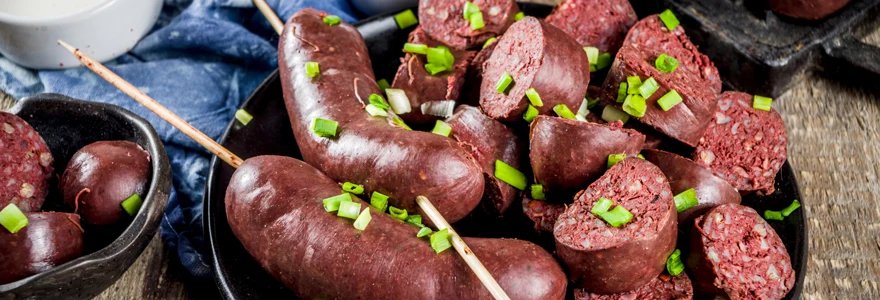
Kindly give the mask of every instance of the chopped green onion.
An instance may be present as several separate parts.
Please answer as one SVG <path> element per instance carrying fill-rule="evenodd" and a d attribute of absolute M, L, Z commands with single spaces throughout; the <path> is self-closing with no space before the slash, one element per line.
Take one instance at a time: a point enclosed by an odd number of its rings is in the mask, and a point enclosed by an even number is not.
<path fill-rule="evenodd" d="M 417 24 L 420 23 L 411 9 L 408 9 L 395 15 L 394 18 L 397 24 L 400 29 L 404 29 Z"/>
<path fill-rule="evenodd" d="M 500 160 L 495 160 L 495 170 L 494 174 L 496 178 L 502 181 L 511 185 L 520 190 L 524 190 L 527 185 L 527 181 L 525 175 L 521 172 L 515 168 L 504 162 Z"/>
<path fill-rule="evenodd" d="M 627 82 L 621 82 L 619 86 L 618 93 L 616 101 L 618 103 L 623 103 L 625 100 L 628 94 L 628 86 Z"/>
<path fill-rule="evenodd" d="M 536 107 L 542 107 L 543 103 L 541 98 L 537 91 L 533 88 L 529 88 L 525 93 L 531 104 L 532 105 Z"/>
<path fill-rule="evenodd" d="M 405 43 L 404 46 L 403 51 L 405 52 L 425 55 L 426 54 L 429 47 L 425 44 L 421 44 Z"/>
<path fill-rule="evenodd" d="M 316 134 L 322 137 L 334 137 L 337 132 L 338 122 L 331 120 L 320 118 L 316 118 L 311 121 L 310 129 Z"/>
<path fill-rule="evenodd" d="M 442 72 L 447 70 L 446 66 L 441 65 L 428 63 L 425 66 L 426 71 L 431 75 L 435 75 Z"/>
<path fill-rule="evenodd" d="M 414 215 L 409 215 L 405 220 L 405 222 L 419 227 L 424 227 L 424 225 L 422 223 L 422 219 L 421 215 L 416 214 Z"/>
<path fill-rule="evenodd" d="M 635 117 L 643 117 L 645 114 L 647 106 L 646 103 L 645 98 L 639 95 L 629 95 L 625 100 L 622 106 L 623 111 Z"/>
<path fill-rule="evenodd" d="M 602 197 L 600 197 L 600 198 L 594 205 L 591 210 L 591 213 L 597 215 L 597 216 L 602 214 L 608 212 L 612 205 L 613 205 L 613 201 L 609 199 Z"/>
<path fill-rule="evenodd" d="M 593 99 L 589 99 L 588 106 L 587 108 L 589 109 L 593 109 L 601 100 L 600 98 L 597 98 Z"/>
<path fill-rule="evenodd" d="M 599 55 L 598 58 L 597 62 L 595 65 L 597 70 L 601 70 L 611 65 L 612 61 L 611 54 L 606 52 Z"/>
<path fill-rule="evenodd" d="M 470 25 L 472 30 L 478 30 L 484 28 L 485 26 L 483 17 L 482 12 L 479 12 L 472 14 L 469 19 Z"/>
<path fill-rule="evenodd" d="M 603 110 L 601 117 L 603 120 L 610 123 L 611 122 L 619 120 L 623 123 L 626 123 L 629 119 L 629 115 L 626 113 L 608 104 Z"/>
<path fill-rule="evenodd" d="M 388 206 L 388 196 L 378 192 L 373 192 L 371 196 L 370 203 L 371 207 L 372 206 L 381 212 L 385 212 L 385 211 Z"/>
<path fill-rule="evenodd" d="M 9 203 L 0 213 L 0 224 L 10 232 L 14 234 L 21 230 L 23 228 L 29 225 L 29 221 L 27 217 L 14 203 Z"/>
<path fill-rule="evenodd" d="M 679 21 L 672 11 L 668 9 L 666 9 L 666 10 L 659 14 L 659 16 L 661 20 L 669 31 L 673 30 L 680 24 Z"/>
<path fill-rule="evenodd" d="M 387 103 L 383 97 L 377 94 L 371 94 L 369 97 L 369 103 L 380 109 L 386 110 L 390 108 L 389 104 Z"/>
<path fill-rule="evenodd" d="M 411 112 L 412 108 L 408 97 L 404 91 L 400 89 L 389 88 L 385 90 L 385 91 L 390 107 L 395 113 L 399 115 Z"/>
<path fill-rule="evenodd" d="M 764 213 L 764 219 L 769 220 L 784 220 L 784 217 L 781 212 L 777 211 L 766 210 Z"/>
<path fill-rule="evenodd" d="M 431 132 L 435 134 L 436 134 L 448 137 L 452 130 L 451 126 L 444 122 L 439 120 L 437 120 L 434 127 Z"/>
<path fill-rule="evenodd" d="M 306 71 L 306 75 L 310 78 L 314 78 L 318 76 L 320 74 L 320 70 L 319 65 L 317 62 L 306 62 L 305 65 Z"/>
<path fill-rule="evenodd" d="M 677 249 L 666 259 L 666 267 L 669 274 L 673 276 L 677 276 L 681 274 L 684 270 L 684 266 L 680 258 L 681 250 Z"/>
<path fill-rule="evenodd" d="M 372 218 L 370 214 L 370 211 L 369 207 L 368 207 L 361 212 L 356 219 L 354 223 L 354 228 L 361 231 L 365 230 L 365 229 L 370 222 Z"/>
<path fill-rule="evenodd" d="M 650 98 L 657 89 L 659 89 L 659 85 L 653 77 L 650 77 L 639 86 L 639 94 L 645 99 L 646 99 Z"/>
<path fill-rule="evenodd" d="M 794 211 L 801 206 L 799 201 L 798 200 L 794 200 L 790 205 L 782 210 L 781 211 L 782 215 L 786 217 L 788 216 Z"/>
<path fill-rule="evenodd" d="M 526 111 L 523 116 L 523 119 L 527 121 L 528 122 L 532 122 L 534 119 L 539 113 L 539 112 L 534 106 L 530 105 L 529 105 Z"/>
<path fill-rule="evenodd" d="M 563 118 L 568 119 L 576 120 L 575 114 L 564 104 L 559 104 L 553 107 L 553 109 L 556 114 Z"/>
<path fill-rule="evenodd" d="M 345 182 L 342 187 L 342 191 L 354 194 L 358 194 L 358 195 L 363 193 L 364 189 L 362 185 L 358 185 L 350 182 Z"/>
<path fill-rule="evenodd" d="M 543 187 L 541 184 L 532 184 L 530 187 L 531 197 L 532 199 L 539 200 L 544 200 L 546 196 L 545 195 Z"/>
<path fill-rule="evenodd" d="M 412 129 L 399 117 L 396 116 L 393 118 L 393 122 L 400 127 L 405 129 L 406 130 L 411 131 Z"/>
<path fill-rule="evenodd" d="M 389 214 L 396 219 L 403 221 L 405 221 L 406 220 L 408 216 L 408 212 L 404 209 L 400 209 L 393 206 L 389 206 Z"/>
<path fill-rule="evenodd" d="M 329 26 L 333 26 L 338 24 L 342 22 L 341 18 L 339 16 L 333 15 L 328 15 L 323 18 L 323 22 L 327 25 Z"/>
<path fill-rule="evenodd" d="M 372 104 L 368 104 L 365 108 L 368 113 L 372 116 L 377 117 L 375 116 L 383 117 L 387 117 L 387 111 L 383 109 L 379 108 Z"/>
<path fill-rule="evenodd" d="M 513 82 L 514 81 L 511 75 L 507 72 L 505 72 L 497 82 L 495 88 L 496 91 L 500 93 L 507 93 Z"/>
<path fill-rule="evenodd" d="M 448 48 L 442 47 L 434 47 L 426 49 L 426 57 L 429 64 L 431 64 L 443 66 L 448 69 L 452 69 L 454 62 L 454 58 Z"/>
<path fill-rule="evenodd" d="M 382 90 L 384 93 L 384 90 L 390 87 L 390 85 L 386 79 L 382 78 L 377 81 L 377 83 L 381 91 Z"/>
<path fill-rule="evenodd" d="M 484 49 L 496 41 L 497 38 L 495 37 L 491 37 L 483 44 L 482 49 Z"/>
<path fill-rule="evenodd" d="M 346 201 L 351 202 L 352 200 L 350 193 L 344 193 L 339 195 L 323 199 L 323 203 L 324 207 L 327 212 L 331 212 L 338 211 L 340 206 L 340 203 Z"/>
<path fill-rule="evenodd" d="M 585 51 L 588 58 L 588 63 L 591 65 L 596 65 L 598 62 L 599 53 L 599 49 L 595 47 L 583 47 L 584 51 Z"/>
<path fill-rule="evenodd" d="M 588 98 L 584 98 L 576 115 L 576 116 L 580 121 L 581 119 L 585 120 L 585 117 L 591 112 L 589 111 L 590 105 L 590 101 Z"/>
<path fill-rule="evenodd" d="M 618 205 L 613 209 L 603 213 L 598 216 L 612 226 L 616 228 L 620 227 L 632 220 L 633 216 L 627 209 L 620 205 Z"/>
<path fill-rule="evenodd" d="M 121 204 L 122 208 L 127 212 L 129 216 L 133 216 L 137 214 L 143 203 L 141 197 L 136 193 L 124 200 Z"/>
<path fill-rule="evenodd" d="M 642 83 L 642 82 L 639 76 L 628 76 L 627 79 L 628 87 L 627 94 L 633 95 L 634 94 L 639 94 L 639 90 L 638 90 Z"/>
<path fill-rule="evenodd" d="M 676 69 L 679 64 L 678 60 L 673 57 L 663 53 L 655 60 L 655 67 L 662 72 L 667 73 L 672 73 Z"/>
<path fill-rule="evenodd" d="M 349 201 L 340 201 L 337 216 L 352 219 L 357 219 L 359 214 L 361 210 L 361 204 L 357 202 Z"/>
<path fill-rule="evenodd" d="M 235 118 L 244 125 L 248 125 L 249 122 L 253 120 L 253 116 L 243 109 L 238 109 L 235 114 Z"/>
<path fill-rule="evenodd" d="M 682 97 L 678 94 L 676 90 L 673 89 L 666 93 L 665 95 L 658 99 L 657 104 L 665 111 L 669 111 L 673 107 L 677 105 L 683 101 Z"/>
<path fill-rule="evenodd" d="M 638 154 L 637 157 L 643 160 L 645 160 L 645 158 L 642 154 Z"/>
<path fill-rule="evenodd" d="M 468 1 L 464 3 L 463 12 L 463 17 L 465 20 L 469 20 L 472 15 L 480 12 L 480 10 L 479 6 L 478 6 L 473 3 L 469 1 Z"/>
<path fill-rule="evenodd" d="M 592 72 L 596 72 L 598 69 L 597 70 L 596 65 L 591 65 L 593 64 L 589 65 L 589 71 Z"/>
<path fill-rule="evenodd" d="M 436 253 L 440 253 L 447 249 L 451 247 L 450 235 L 447 229 L 443 229 L 435 233 L 430 236 L 430 243 L 432 247 Z"/>
<path fill-rule="evenodd" d="M 674 203 L 676 207 L 677 212 L 681 213 L 682 212 L 697 205 L 698 205 L 698 200 L 697 195 L 695 189 L 691 188 L 684 191 L 674 196 Z"/>
<path fill-rule="evenodd" d="M 620 161 L 624 160 L 627 156 L 624 152 L 620 154 L 612 154 L 608 156 L 607 163 L 607 168 L 611 168 L 612 167 Z"/>
<path fill-rule="evenodd" d="M 453 64 L 455 59 L 454 56 L 450 50 L 446 47 L 441 45 L 442 46 L 437 46 L 437 48 L 441 48 L 445 50 L 444 53 L 445 59 L 448 64 L 447 67 L 448 69 L 452 69 Z"/>
<path fill-rule="evenodd" d="M 771 110 L 772 98 L 761 96 L 755 95 L 753 99 L 753 108 L 760 110 L 766 111 L 770 111 Z"/>
<path fill-rule="evenodd" d="M 518 21 L 524 18 L 525 17 L 524 12 L 518 12 L 518 13 L 514 15 L 515 22 L 516 21 Z"/>
<path fill-rule="evenodd" d="M 428 227 L 422 227 L 418 232 L 416 236 L 420 238 L 426 236 L 431 233 L 432 233 L 432 230 Z"/>

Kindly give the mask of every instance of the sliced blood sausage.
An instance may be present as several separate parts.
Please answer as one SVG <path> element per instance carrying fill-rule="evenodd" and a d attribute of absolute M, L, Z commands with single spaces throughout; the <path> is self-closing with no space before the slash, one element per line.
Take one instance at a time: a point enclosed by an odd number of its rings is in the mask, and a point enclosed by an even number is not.
<path fill-rule="evenodd" d="M 467 79 L 464 85 L 464 89 L 461 95 L 465 98 L 459 102 L 479 107 L 480 93 L 480 86 L 482 81 L 485 64 L 494 52 L 497 43 L 497 39 L 495 42 L 491 43 L 477 53 L 471 63 L 467 73 Z"/>
<path fill-rule="evenodd" d="M 554 230 L 558 256 L 567 267 L 570 280 L 578 287 L 597 294 L 612 294 L 626 292 L 643 286 L 658 276 L 665 267 L 665 261 L 675 248 L 677 232 L 676 212 L 668 182 L 663 174 L 657 167 L 646 161 L 638 158 L 628 158 L 619 162 L 586 189 L 578 194 L 573 202 L 557 220 Z M 618 228 L 613 227 L 591 212 L 592 207 L 601 197 L 612 200 L 615 205 L 621 205 L 633 214 L 632 220 Z"/>
<path fill-rule="evenodd" d="M 616 294 L 605 295 L 590 293 L 582 289 L 574 289 L 574 300 L 686 300 L 693 299 L 694 294 L 692 284 L 690 278 L 683 272 L 677 276 L 671 276 L 667 274 L 662 274 L 652 280 L 647 284 L 635 290 Z"/>
<path fill-rule="evenodd" d="M 709 170 L 688 159 L 675 154 L 658 150 L 643 150 L 642 155 L 649 161 L 656 165 L 667 177 L 673 194 L 678 194 L 691 188 L 695 190 L 698 200 L 698 205 L 678 213 L 678 223 L 682 226 L 689 226 L 694 218 L 703 214 L 710 209 L 716 206 L 729 203 L 740 204 L 742 198 L 735 188 L 722 179 L 717 177 Z"/>
<path fill-rule="evenodd" d="M 372 219 L 363 231 L 353 228 L 353 221 L 325 211 L 322 199 L 338 195 L 340 191 L 337 183 L 306 163 L 288 157 L 274 156 L 258 156 L 245 161 L 234 173 L 226 192 L 226 211 L 231 229 L 247 250 L 266 271 L 304 299 L 490 299 L 491 295 L 464 261 L 452 249 L 436 254 L 426 238 L 416 238 L 419 228 L 403 222 L 373 208 L 359 199 L 352 198 L 365 209 L 370 209 Z M 512 299 L 563 299 L 566 291 L 565 275 L 553 257 L 538 246 L 526 241 L 507 239 L 464 238 L 466 243 Z"/>
<path fill-rule="evenodd" d="M 545 21 L 563 30 L 583 46 L 590 46 L 598 48 L 601 53 L 610 52 L 613 56 L 621 46 L 628 31 L 638 19 L 628 0 L 565 0 L 557 5 L 551 14 L 546 17 Z"/>
<path fill-rule="evenodd" d="M 524 142 L 510 129 L 503 124 L 483 114 L 480 109 L 472 106 L 463 105 L 456 108 L 455 113 L 446 121 L 452 129 L 451 135 L 461 146 L 469 151 L 480 164 L 484 174 L 485 186 L 481 207 L 489 216 L 500 217 L 518 197 L 519 191 L 511 185 L 499 180 L 495 176 L 495 161 L 500 160 L 521 171 L 520 163 L 522 158 L 521 154 L 526 150 Z"/>
<path fill-rule="evenodd" d="M 847 0 L 769 0 L 768 3 L 771 10 L 778 13 L 796 18 L 815 20 L 821 19 L 839 10 L 851 1 Z"/>
<path fill-rule="evenodd" d="M 554 114 L 553 107 L 559 104 L 564 104 L 574 111 L 578 109 L 586 93 L 589 80 L 589 71 L 587 58 L 582 47 L 570 37 L 559 29 L 535 18 L 527 16 L 510 27 L 506 34 L 497 39 L 494 52 L 485 64 L 480 90 L 480 104 L 486 114 L 493 118 L 508 122 L 522 120 L 522 115 L 528 107 L 529 101 L 524 94 L 528 89 L 534 88 L 542 98 L 543 106 L 537 108 L 542 115 Z M 496 92 L 496 84 L 505 72 L 514 78 L 506 93 Z"/>
<path fill-rule="evenodd" d="M 695 162 L 710 169 L 719 177 L 725 180 L 742 193 L 750 193 L 756 190 L 761 196 L 773 193 L 775 176 L 787 158 L 787 133 L 781 117 L 775 110 L 767 111 L 757 110 L 752 107 L 753 96 L 745 93 L 737 92 L 726 92 L 721 95 L 714 118 L 705 134 L 700 140 L 693 157 Z"/>
<path fill-rule="evenodd" d="M 458 101 L 460 92 L 464 83 L 467 70 L 476 52 L 451 50 L 453 54 L 455 62 L 453 66 L 453 70 L 441 72 L 431 76 L 425 69 L 426 59 L 425 55 L 407 53 L 402 60 L 392 84 L 392 88 L 401 89 L 405 92 L 412 108 L 411 112 L 399 116 L 409 124 L 422 124 L 429 123 L 448 117 L 422 114 L 421 105 L 433 101 L 451 100 Z M 424 44 L 430 47 L 435 47 L 442 44 L 427 36 L 420 26 L 409 34 L 409 43 Z"/>
<path fill-rule="evenodd" d="M 368 51 L 362 37 L 354 27 L 348 24 L 329 26 L 322 22 L 323 13 L 312 9 L 305 9 L 293 15 L 281 37 L 279 51 L 284 98 L 296 140 L 304 160 L 338 181 L 362 184 L 368 194 L 375 191 L 389 196 L 391 205 L 414 212 L 419 208 L 414 199 L 419 195 L 425 195 L 449 222 L 460 220 L 478 205 L 483 194 L 484 183 L 482 170 L 475 160 L 452 139 L 427 132 L 411 131 L 395 126 L 387 119 L 370 116 L 363 108 L 370 94 L 381 94 L 371 68 Z M 309 129 L 311 122 L 316 118 L 330 119 L 339 122 L 336 136 L 330 138 L 320 137 Z M 322 73 L 313 79 L 306 76 L 305 67 L 306 62 L 318 62 Z"/>
<path fill-rule="evenodd" d="M 781 239 L 769 224 L 752 208 L 735 204 L 725 204 L 713 208 L 704 215 L 694 220 L 698 230 L 691 231 L 691 248 L 685 263 L 690 273 L 695 279 L 694 287 L 698 296 L 705 297 L 719 296 L 728 299 L 782 299 L 793 287 L 795 280 L 795 273 L 791 266 L 790 257 Z"/>
<path fill-rule="evenodd" d="M 522 196 L 522 206 L 524 214 L 536 224 L 534 226 L 536 230 L 547 232 L 552 232 L 555 224 L 559 216 L 564 212 L 566 208 L 565 204 L 559 203 L 552 203 L 547 201 L 535 200 L 527 196 Z"/>
<path fill-rule="evenodd" d="M 29 224 L 14 234 L 4 229 L 0 228 L 0 266 L 0 284 L 10 283 L 45 271 L 81 256 L 83 249 L 83 238 L 79 215 L 67 213 L 43 212 L 41 213 L 26 213 Z"/>
<path fill-rule="evenodd" d="M 460 50 L 469 49 L 482 44 L 491 37 L 503 34 L 514 21 L 514 16 L 520 11 L 514 0 L 476 0 L 470 1 L 480 8 L 485 26 L 478 30 L 473 30 L 468 20 L 464 19 L 464 6 L 467 0 L 419 0 L 418 15 L 421 26 L 430 36 L 452 48 Z"/>
<path fill-rule="evenodd" d="M 569 197 L 585 187 L 605 172 L 609 155 L 625 153 L 629 156 L 636 156 L 642 148 L 645 136 L 631 129 L 624 129 L 619 121 L 607 124 L 600 124 L 547 116 L 537 116 L 530 126 L 530 151 L 529 156 L 534 176 L 537 182 L 543 185 L 546 192 L 558 198 Z"/>
<path fill-rule="evenodd" d="M 23 212 L 38 211 L 42 206 L 49 189 L 49 181 L 52 177 L 54 159 L 48 147 L 42 137 L 24 120 L 15 115 L 0 111 L 0 207 L 5 207 L 13 202 Z"/>
<path fill-rule="evenodd" d="M 81 215 L 85 223 L 96 225 L 108 225 L 116 223 L 127 214 L 120 204 L 135 193 L 146 198 L 146 185 L 151 174 L 149 153 L 137 144 L 129 141 L 100 141 L 88 145 L 77 151 L 71 158 L 61 180 L 61 188 L 65 203 Z"/>

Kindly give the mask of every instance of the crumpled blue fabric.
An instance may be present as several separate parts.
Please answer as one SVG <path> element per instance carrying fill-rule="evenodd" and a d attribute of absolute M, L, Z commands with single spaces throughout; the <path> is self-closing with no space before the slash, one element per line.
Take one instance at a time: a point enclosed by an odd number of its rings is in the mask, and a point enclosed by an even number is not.
<path fill-rule="evenodd" d="M 162 12 L 152 31 L 139 42 L 129 53 L 105 64 L 112 70 L 214 139 L 218 139 L 236 110 L 247 97 L 277 66 L 277 36 L 269 24 L 249 0 L 165 0 Z M 173 174 L 173 187 L 162 223 L 161 235 L 166 244 L 176 253 L 182 264 L 194 277 L 207 278 L 212 276 L 202 226 L 202 201 L 209 165 L 209 153 L 186 136 L 128 97 L 84 67 L 62 70 L 33 71 L 17 66 L 0 55 L 0 89 L 15 98 L 46 92 L 63 94 L 75 98 L 119 105 L 149 120 L 165 143 Z M 269 4 L 283 20 L 303 8 L 312 7 L 340 16 L 345 22 L 355 22 L 358 18 L 347 0 L 268 0 Z"/>

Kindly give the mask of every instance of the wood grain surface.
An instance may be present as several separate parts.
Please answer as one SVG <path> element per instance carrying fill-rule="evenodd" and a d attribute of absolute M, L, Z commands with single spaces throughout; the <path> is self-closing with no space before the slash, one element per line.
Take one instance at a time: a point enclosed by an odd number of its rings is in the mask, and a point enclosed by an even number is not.
<path fill-rule="evenodd" d="M 880 93 L 846 85 L 818 75 L 808 77 L 773 102 L 773 106 L 783 116 L 789 135 L 789 161 L 794 169 L 804 197 L 803 202 L 809 217 L 809 258 L 803 297 L 807 299 L 880 299 L 880 183 Z M 219 298 L 212 282 L 190 279 L 157 234 L 147 249 L 124 276 L 95 299 L 214 299 Z M 880 29 L 865 38 L 869 44 L 880 45 Z M 11 103 L 0 90 L 0 109 L 8 107 Z M 534 2 L 555 3 L 555 0 L 540 0 Z"/>

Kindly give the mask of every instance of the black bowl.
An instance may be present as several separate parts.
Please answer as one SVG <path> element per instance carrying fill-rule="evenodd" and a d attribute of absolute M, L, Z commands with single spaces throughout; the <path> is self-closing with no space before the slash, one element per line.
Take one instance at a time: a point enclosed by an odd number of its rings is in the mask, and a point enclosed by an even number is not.
<path fill-rule="evenodd" d="M 263 270 L 244 248 L 229 228 L 225 208 L 225 193 L 234 169 L 214 156 L 207 182 L 204 203 L 205 228 L 212 257 L 211 263 L 220 292 L 226 299 L 297 299 L 293 293 Z M 230 124 L 221 140 L 223 145 L 244 159 L 261 155 L 282 155 L 302 159 L 294 138 L 283 101 L 280 79 L 277 70 L 263 82 L 241 107 L 255 117 L 246 127 L 234 120 Z M 404 30 L 399 29 L 390 14 L 371 18 L 356 24 L 368 45 L 376 78 L 392 80 L 399 64 L 400 52 L 411 28 Z M 798 273 L 795 286 L 785 299 L 799 299 L 802 290 L 807 258 L 807 219 L 804 209 L 798 209 L 783 222 L 770 222 L 783 241 L 792 259 L 792 267 Z M 791 166 L 786 162 L 776 178 L 776 193 L 764 197 L 752 196 L 743 198 L 743 204 L 753 207 L 760 212 L 767 209 L 779 210 L 796 198 L 803 202 Z M 520 7 L 528 16 L 547 16 L 553 7 L 538 4 L 520 3 Z M 637 8 L 641 17 L 652 12 Z M 506 237 L 523 237 L 518 233 L 509 233 Z"/>
<path fill-rule="evenodd" d="M 15 282 L 0 285 L 0 299 L 38 298 L 43 299 L 90 299 L 117 281 L 135 261 L 153 238 L 159 226 L 171 188 L 171 170 L 163 144 L 149 122 L 129 111 L 114 105 L 83 101 L 56 94 L 39 94 L 22 100 L 9 111 L 22 118 L 39 132 L 48 145 L 55 159 L 53 166 L 57 175 L 63 172 L 71 156 L 82 147 L 94 142 L 105 140 L 128 140 L 136 143 L 150 153 L 152 173 L 142 205 L 137 215 L 113 226 L 100 228 L 84 226 L 84 255 L 50 270 Z M 54 185 L 42 210 L 70 211 L 63 203 L 58 187 Z"/>

